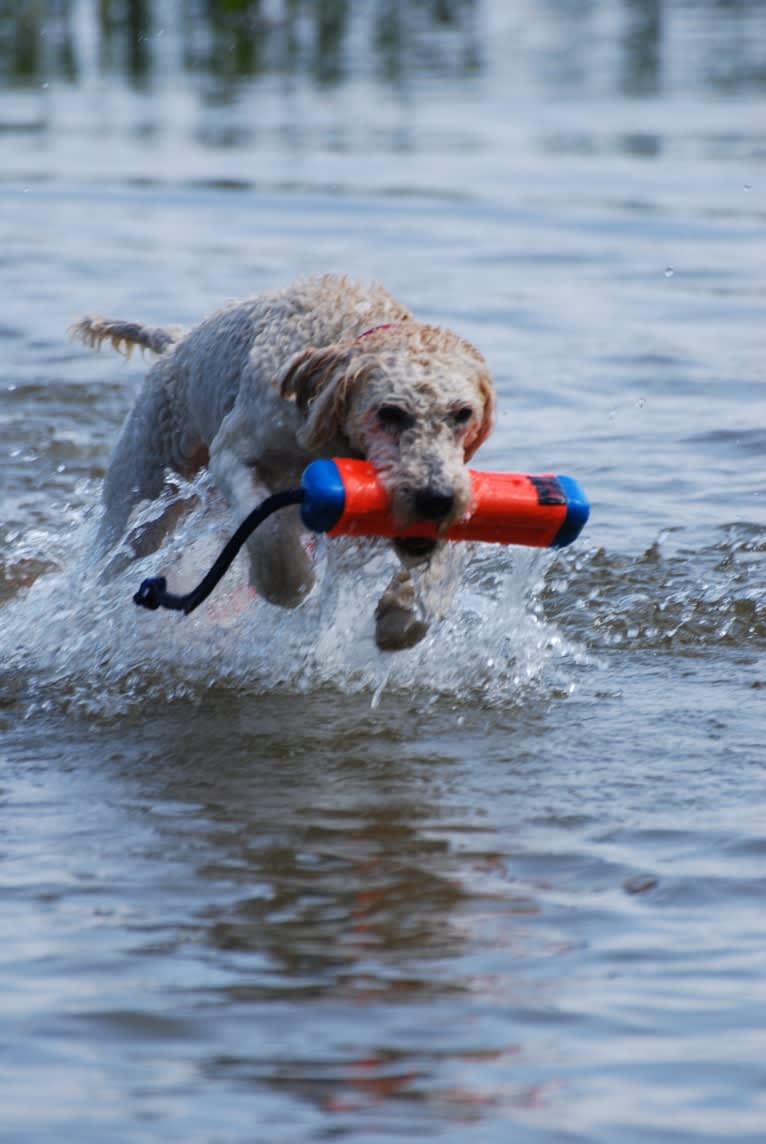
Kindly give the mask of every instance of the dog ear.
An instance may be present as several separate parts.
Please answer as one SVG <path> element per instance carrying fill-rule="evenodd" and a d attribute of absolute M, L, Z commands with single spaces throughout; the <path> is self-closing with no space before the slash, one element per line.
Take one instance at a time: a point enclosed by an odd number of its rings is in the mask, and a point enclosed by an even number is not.
<path fill-rule="evenodd" d="M 293 400 L 305 419 L 304 425 L 299 434 L 301 443 L 309 449 L 319 449 L 336 439 L 345 437 L 345 424 L 350 396 L 359 381 L 360 369 L 352 370 L 352 354 L 348 345 L 336 344 L 324 348 L 308 347 L 290 359 L 278 380 L 279 391 L 282 397 Z"/>
<path fill-rule="evenodd" d="M 469 460 L 490 434 L 494 425 L 495 409 L 495 392 L 493 383 L 490 375 L 486 368 L 482 367 L 479 372 L 478 379 L 478 387 L 482 402 L 482 418 L 476 433 L 466 442 L 465 459 Z"/>

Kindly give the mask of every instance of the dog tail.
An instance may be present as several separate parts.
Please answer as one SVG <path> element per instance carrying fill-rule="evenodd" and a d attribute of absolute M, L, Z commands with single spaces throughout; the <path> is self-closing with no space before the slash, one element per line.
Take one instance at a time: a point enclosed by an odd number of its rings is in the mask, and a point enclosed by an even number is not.
<path fill-rule="evenodd" d="M 159 355 L 176 343 L 183 334 L 181 327 L 153 327 L 134 322 L 115 320 L 99 317 L 85 317 L 70 327 L 69 334 L 91 348 L 100 349 L 103 342 L 109 341 L 116 351 L 129 357 L 134 347 L 138 346 Z"/>

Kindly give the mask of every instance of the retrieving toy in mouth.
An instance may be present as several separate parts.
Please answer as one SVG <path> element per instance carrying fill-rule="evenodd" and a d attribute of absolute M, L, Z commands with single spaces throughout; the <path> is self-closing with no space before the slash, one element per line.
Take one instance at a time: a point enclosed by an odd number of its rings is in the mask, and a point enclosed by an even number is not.
<path fill-rule="evenodd" d="M 144 579 L 133 602 L 152 611 L 160 607 L 189 613 L 205 600 L 223 576 L 250 534 L 271 514 L 290 504 L 300 504 L 303 523 L 312 531 L 334 535 L 385 536 L 403 545 L 411 555 L 417 555 L 420 547 L 425 558 L 436 539 L 480 541 L 536 547 L 564 547 L 576 539 L 589 517 L 589 504 L 578 482 L 569 476 L 549 474 L 535 475 L 471 471 L 472 510 L 469 516 L 440 533 L 435 523 L 424 520 L 400 529 L 390 513 L 390 498 L 370 462 L 345 458 L 312 461 L 304 471 L 300 488 L 275 494 L 258 506 L 241 524 L 201 582 L 191 592 L 179 596 L 167 591 L 164 577 Z"/>

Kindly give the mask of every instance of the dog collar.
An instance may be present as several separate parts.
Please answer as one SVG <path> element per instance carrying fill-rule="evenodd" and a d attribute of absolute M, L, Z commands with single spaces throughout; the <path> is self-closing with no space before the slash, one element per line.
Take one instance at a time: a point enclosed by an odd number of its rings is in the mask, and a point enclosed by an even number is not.
<path fill-rule="evenodd" d="M 390 322 L 386 323 L 380 324 L 367 329 L 355 337 L 358 340 L 381 330 L 393 328 L 400 326 L 403 323 L 397 322 Z"/>

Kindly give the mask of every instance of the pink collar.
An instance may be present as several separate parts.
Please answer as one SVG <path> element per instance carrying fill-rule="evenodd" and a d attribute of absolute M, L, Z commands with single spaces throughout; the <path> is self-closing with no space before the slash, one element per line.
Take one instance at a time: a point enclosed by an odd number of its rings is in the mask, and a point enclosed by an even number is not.
<path fill-rule="evenodd" d="M 393 328 L 402 324 L 399 322 L 389 322 L 374 326 L 368 329 L 356 336 L 356 341 L 381 330 Z"/>

